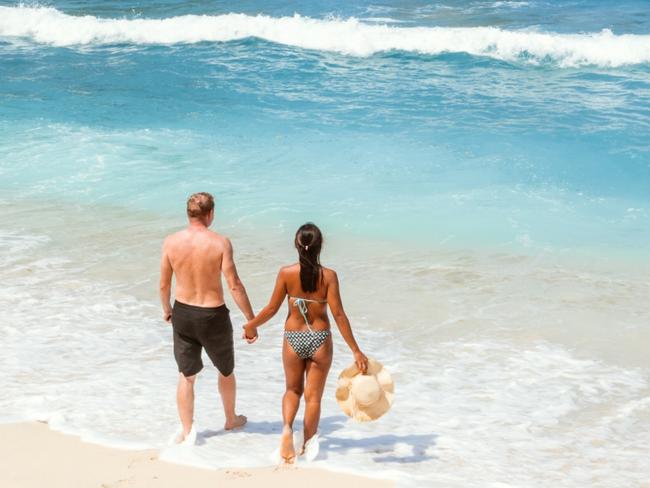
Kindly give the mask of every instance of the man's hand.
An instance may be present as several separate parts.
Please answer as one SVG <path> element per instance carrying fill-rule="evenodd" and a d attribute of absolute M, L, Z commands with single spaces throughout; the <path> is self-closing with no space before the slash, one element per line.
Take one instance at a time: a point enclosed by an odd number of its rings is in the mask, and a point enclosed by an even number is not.
<path fill-rule="evenodd" d="M 164 311 L 163 314 L 163 320 L 169 323 L 171 323 L 172 311 L 170 310 L 168 311 Z"/>
<path fill-rule="evenodd" d="M 243 328 L 243 333 L 242 338 L 244 339 L 250 344 L 255 343 L 258 338 L 257 328 L 248 324 L 246 324 Z"/>

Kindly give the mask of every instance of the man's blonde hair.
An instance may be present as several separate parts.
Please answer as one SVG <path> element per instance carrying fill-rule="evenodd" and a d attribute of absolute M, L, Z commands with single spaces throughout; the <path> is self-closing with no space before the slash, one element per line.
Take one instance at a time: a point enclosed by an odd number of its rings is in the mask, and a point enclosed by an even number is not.
<path fill-rule="evenodd" d="M 191 218 L 199 218 L 207 216 L 214 208 L 214 198 L 210 193 L 204 192 L 198 192 L 200 193 L 195 193 L 190 196 L 187 201 L 187 215 Z"/>

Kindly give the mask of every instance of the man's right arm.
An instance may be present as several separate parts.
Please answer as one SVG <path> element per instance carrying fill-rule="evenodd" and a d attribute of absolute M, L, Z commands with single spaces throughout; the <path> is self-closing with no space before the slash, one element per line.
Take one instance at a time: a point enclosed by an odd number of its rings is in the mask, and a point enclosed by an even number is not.
<path fill-rule="evenodd" d="M 160 269 L 160 286 L 159 288 L 160 298 L 163 310 L 163 319 L 168 322 L 171 322 L 172 308 L 170 303 L 171 297 L 171 285 L 173 270 L 168 254 L 168 243 L 166 239 L 163 244 Z"/>
<path fill-rule="evenodd" d="M 238 275 L 234 261 L 232 244 L 229 239 L 225 238 L 225 242 L 222 263 L 222 271 L 226 279 L 231 294 L 237 305 L 248 321 L 253 320 L 254 314 L 244 286 Z"/>

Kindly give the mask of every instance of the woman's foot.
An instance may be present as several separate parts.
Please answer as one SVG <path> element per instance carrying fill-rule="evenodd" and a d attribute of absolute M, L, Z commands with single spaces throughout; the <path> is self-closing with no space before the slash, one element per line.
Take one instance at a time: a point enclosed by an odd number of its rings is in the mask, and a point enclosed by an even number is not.
<path fill-rule="evenodd" d="M 310 462 L 316 459 L 318 455 L 319 451 L 319 437 L 318 432 L 304 442 L 304 444 L 301 455 L 304 455 L 305 460 Z"/>
<path fill-rule="evenodd" d="M 296 456 L 295 451 L 293 440 L 293 433 L 292 429 L 288 426 L 284 426 L 281 438 L 280 451 L 280 456 L 284 463 L 285 464 L 294 464 Z"/>
<path fill-rule="evenodd" d="M 243 427 L 247 422 L 247 417 L 243 415 L 236 415 L 234 418 L 227 420 L 224 426 L 224 429 L 228 431 L 231 430 L 237 429 Z"/>
<path fill-rule="evenodd" d="M 298 456 L 302 456 L 304 453 L 304 432 L 302 431 L 297 431 L 296 433 L 295 431 L 293 438 L 294 444 L 294 448 L 297 450 Z"/>

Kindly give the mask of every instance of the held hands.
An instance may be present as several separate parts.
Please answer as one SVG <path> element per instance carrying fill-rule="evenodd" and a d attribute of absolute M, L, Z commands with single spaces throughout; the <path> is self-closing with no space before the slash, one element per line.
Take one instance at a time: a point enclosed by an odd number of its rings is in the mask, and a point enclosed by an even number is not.
<path fill-rule="evenodd" d="M 360 350 L 356 350 L 354 354 L 355 363 L 357 367 L 362 373 L 362 374 L 366 374 L 367 373 L 368 363 L 368 359 Z"/>
<path fill-rule="evenodd" d="M 246 324 L 243 328 L 243 332 L 242 339 L 246 340 L 248 344 L 251 344 L 257 341 L 258 337 L 257 328 L 248 324 Z"/>

